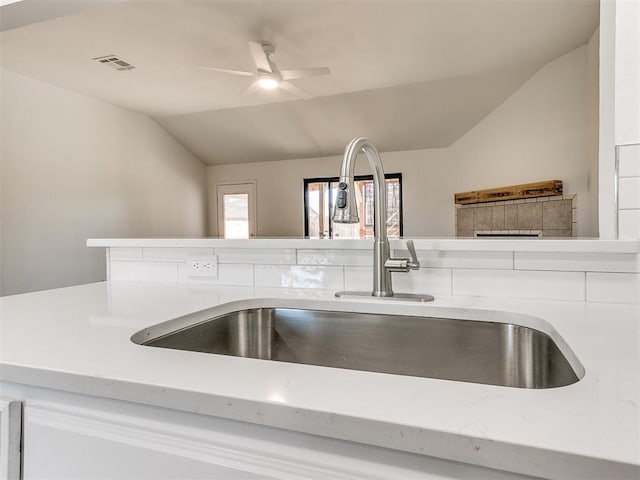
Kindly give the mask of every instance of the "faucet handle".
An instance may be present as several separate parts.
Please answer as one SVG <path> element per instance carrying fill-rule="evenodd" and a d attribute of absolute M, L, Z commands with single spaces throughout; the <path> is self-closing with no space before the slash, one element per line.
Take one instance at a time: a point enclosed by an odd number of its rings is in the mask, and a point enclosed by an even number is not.
<path fill-rule="evenodd" d="M 408 249 L 411 256 L 411 259 L 403 258 L 389 258 L 385 261 L 384 266 L 388 271 L 393 272 L 408 272 L 411 270 L 416 270 L 420 268 L 420 263 L 419 263 L 413 241 L 407 239 L 406 244 Z"/>
<path fill-rule="evenodd" d="M 420 267 L 420 263 L 418 259 L 413 240 L 407 240 L 406 245 L 411 257 L 411 261 L 408 264 L 409 268 L 414 269 L 419 269 Z"/>

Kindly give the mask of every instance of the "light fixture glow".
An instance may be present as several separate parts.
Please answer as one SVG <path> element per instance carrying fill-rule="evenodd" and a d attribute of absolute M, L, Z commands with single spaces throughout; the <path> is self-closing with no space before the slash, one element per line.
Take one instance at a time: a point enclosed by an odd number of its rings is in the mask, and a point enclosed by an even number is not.
<path fill-rule="evenodd" d="M 279 83 L 277 79 L 272 77 L 262 77 L 258 79 L 258 84 L 261 88 L 265 89 L 269 89 L 269 90 L 277 88 Z"/>
<path fill-rule="evenodd" d="M 282 394 L 275 392 L 269 396 L 268 399 L 271 401 L 281 403 L 287 403 L 287 402 L 286 398 Z"/>

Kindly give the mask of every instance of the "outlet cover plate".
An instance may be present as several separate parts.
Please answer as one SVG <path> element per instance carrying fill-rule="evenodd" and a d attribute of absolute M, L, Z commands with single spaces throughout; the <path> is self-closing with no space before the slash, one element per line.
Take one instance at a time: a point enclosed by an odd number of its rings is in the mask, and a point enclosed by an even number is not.
<path fill-rule="evenodd" d="M 198 255 L 196 256 L 191 256 L 187 257 L 187 264 L 189 275 L 189 277 L 204 278 L 218 278 L 218 259 L 217 255 Z"/>

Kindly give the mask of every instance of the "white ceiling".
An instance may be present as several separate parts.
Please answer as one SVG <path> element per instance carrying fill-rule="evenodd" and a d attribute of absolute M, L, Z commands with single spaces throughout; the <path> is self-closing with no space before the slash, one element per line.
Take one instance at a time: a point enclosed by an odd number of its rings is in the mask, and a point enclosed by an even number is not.
<path fill-rule="evenodd" d="M 10 30 L 32 24 L 75 14 L 92 9 L 103 8 L 114 5 L 125 0 L 93 0 L 89 1 L 85 0 L 0 0 L 0 5 L 2 8 L 0 12 L 0 31 Z"/>
<path fill-rule="evenodd" d="M 335 155 L 342 152 L 348 141 L 357 136 L 367 135 L 380 151 L 395 151 L 449 146 L 481 120 L 485 115 L 503 101 L 533 73 L 519 67 L 486 73 L 335 95 L 275 104 L 200 112 L 155 119 L 200 158 L 216 164 L 292 159 Z"/>
<path fill-rule="evenodd" d="M 331 154 L 338 153 L 352 134 L 379 135 L 381 142 L 395 150 L 449 145 L 519 87 L 529 75 L 547 62 L 588 41 L 598 25 L 598 0 L 234 0 L 133 0 L 15 28 L 1 32 L 2 67 L 151 115 L 207 163 L 227 163 Z M 284 92 L 262 92 L 249 96 L 240 95 L 252 79 L 198 69 L 196 63 L 236 69 L 252 69 L 247 41 L 269 41 L 276 46 L 275 60 L 282 69 L 329 66 L 332 76 L 293 81 L 317 98 L 304 102 Z M 113 53 L 137 67 L 133 71 L 115 71 L 90 59 Z"/>

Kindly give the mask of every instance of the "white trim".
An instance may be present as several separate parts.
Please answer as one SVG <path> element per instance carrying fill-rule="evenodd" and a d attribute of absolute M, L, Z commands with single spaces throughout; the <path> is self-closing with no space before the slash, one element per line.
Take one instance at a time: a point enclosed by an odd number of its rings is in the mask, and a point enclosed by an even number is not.
<path fill-rule="evenodd" d="M 614 178 L 614 210 L 615 214 L 614 221 L 615 225 L 614 238 L 619 239 L 620 222 L 619 221 L 619 146 L 615 146 L 615 151 Z"/>
<path fill-rule="evenodd" d="M 216 183 L 214 188 L 215 194 L 212 198 L 215 199 L 215 210 L 211 204 L 210 208 L 216 212 L 217 232 L 220 237 L 224 237 L 224 228 L 223 223 L 222 206 L 220 202 L 220 195 L 224 189 L 228 189 L 230 194 L 235 190 L 231 187 L 238 187 L 237 193 L 248 193 L 249 238 L 255 238 L 257 234 L 257 214 L 256 210 L 257 206 L 256 200 L 257 192 L 257 183 L 254 179 L 249 181 L 225 183 Z"/>
<path fill-rule="evenodd" d="M 22 402 L 0 397 L 0 478 L 10 480 L 19 480 L 21 477 L 21 449 L 22 427 Z"/>
<path fill-rule="evenodd" d="M 600 5 L 600 33 L 599 56 L 599 136 L 598 207 L 599 237 L 603 239 L 616 239 L 616 217 L 617 213 L 614 205 L 615 195 L 614 191 L 615 185 L 614 173 L 615 169 L 615 60 L 616 10 L 616 0 L 601 0 Z"/>

